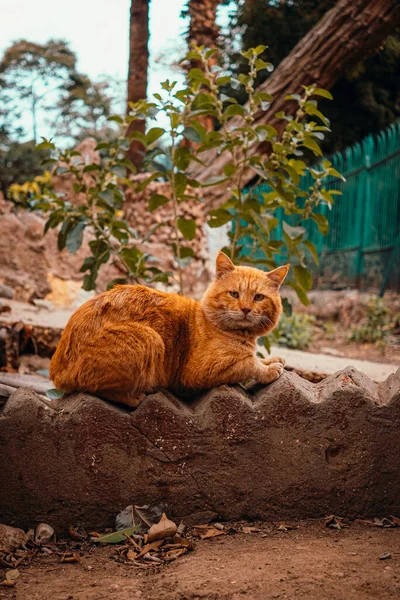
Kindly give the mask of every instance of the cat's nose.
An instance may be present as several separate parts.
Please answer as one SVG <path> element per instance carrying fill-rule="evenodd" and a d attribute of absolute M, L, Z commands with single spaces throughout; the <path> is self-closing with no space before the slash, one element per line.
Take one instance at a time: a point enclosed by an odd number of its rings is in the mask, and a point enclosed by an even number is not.
<path fill-rule="evenodd" d="M 251 309 L 249 308 L 243 308 L 241 309 L 243 313 L 247 316 L 251 311 Z"/>

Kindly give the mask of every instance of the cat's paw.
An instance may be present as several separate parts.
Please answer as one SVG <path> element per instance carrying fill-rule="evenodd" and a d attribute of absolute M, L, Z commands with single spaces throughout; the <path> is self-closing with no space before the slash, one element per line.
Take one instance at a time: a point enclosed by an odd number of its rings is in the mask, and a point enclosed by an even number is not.
<path fill-rule="evenodd" d="M 276 357 L 273 357 L 262 359 L 261 360 L 262 363 L 267 366 L 277 363 L 281 364 L 283 367 L 285 364 L 285 359 L 279 356 L 274 356 Z"/>
<path fill-rule="evenodd" d="M 271 383 L 279 378 L 282 374 L 284 370 L 284 366 L 280 363 L 276 362 L 265 367 L 260 377 L 259 382 L 263 384 L 267 384 Z"/>

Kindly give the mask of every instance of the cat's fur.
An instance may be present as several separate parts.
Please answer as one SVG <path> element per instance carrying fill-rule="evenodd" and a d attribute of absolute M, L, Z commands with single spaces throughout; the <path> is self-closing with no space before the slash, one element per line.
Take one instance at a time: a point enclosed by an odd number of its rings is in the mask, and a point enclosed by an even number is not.
<path fill-rule="evenodd" d="M 140 285 L 118 286 L 90 300 L 78 309 L 70 319 L 51 362 L 50 375 L 56 387 L 69 392 L 81 390 L 136 407 L 142 394 L 158 388 L 168 388 L 174 391 L 199 390 L 223 384 L 231 384 L 250 379 L 267 384 L 278 378 L 283 371 L 284 360 L 279 357 L 259 360 L 256 355 L 256 339 L 272 330 L 278 322 L 282 309 L 279 288 L 290 266 L 280 267 L 268 273 L 249 267 L 235 267 L 228 257 L 220 251 L 216 265 L 216 279 L 209 287 L 200 302 L 176 294 L 159 291 Z"/>

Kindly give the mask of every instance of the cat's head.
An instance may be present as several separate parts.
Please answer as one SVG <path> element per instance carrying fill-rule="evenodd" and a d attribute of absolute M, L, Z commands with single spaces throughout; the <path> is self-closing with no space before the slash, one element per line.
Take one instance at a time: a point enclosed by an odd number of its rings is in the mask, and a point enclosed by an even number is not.
<path fill-rule="evenodd" d="M 232 262 L 223 252 L 219 252 L 216 263 L 216 277 L 205 293 L 202 300 L 202 306 L 206 316 L 214 325 L 220 329 L 228 331 L 238 330 L 247 331 L 255 336 L 260 336 L 266 334 L 276 326 L 282 311 L 282 307 L 279 289 L 288 272 L 290 265 L 286 265 L 269 272 L 246 266 L 235 266 Z"/>

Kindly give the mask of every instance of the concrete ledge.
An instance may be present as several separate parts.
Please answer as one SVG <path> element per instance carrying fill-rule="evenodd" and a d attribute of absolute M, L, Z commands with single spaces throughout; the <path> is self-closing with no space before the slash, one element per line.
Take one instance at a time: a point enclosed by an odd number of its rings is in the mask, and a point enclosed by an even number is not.
<path fill-rule="evenodd" d="M 183 401 L 168 392 L 149 395 L 136 410 L 130 411 L 85 394 L 79 394 L 54 402 L 46 401 L 28 389 L 19 389 L 4 403 L 0 416 L 0 522 L 26 527 L 44 520 L 61 529 L 80 522 L 88 527 L 104 527 L 112 525 L 115 514 L 130 503 L 168 503 L 170 515 L 199 521 L 212 517 L 223 519 L 253 518 L 274 519 L 319 517 L 331 512 L 344 516 L 400 515 L 400 369 L 381 384 L 376 384 L 353 368 L 349 367 L 318 384 L 312 384 L 291 373 L 286 373 L 271 385 L 245 391 L 240 387 L 221 386 L 199 397 Z"/>

